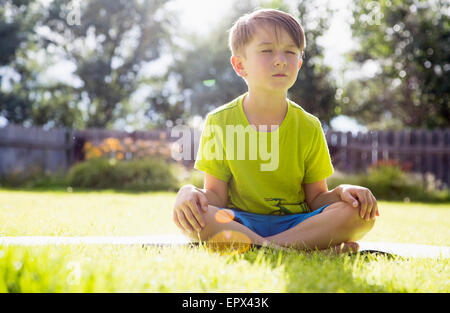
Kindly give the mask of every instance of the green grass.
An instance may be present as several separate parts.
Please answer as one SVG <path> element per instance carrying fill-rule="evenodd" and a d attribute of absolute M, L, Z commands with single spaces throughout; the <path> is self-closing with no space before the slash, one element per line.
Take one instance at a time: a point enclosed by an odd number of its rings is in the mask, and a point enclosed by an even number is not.
<path fill-rule="evenodd" d="M 11 236 L 39 235 L 44 236 L 115 236 L 161 234 L 172 234 L 178 231 L 171 221 L 171 209 L 174 203 L 176 193 L 165 192 L 143 193 L 115 193 L 110 191 L 100 192 L 90 192 L 70 193 L 63 191 L 51 192 L 0 191 L 0 235 Z"/>
<path fill-rule="evenodd" d="M 269 249 L 253 249 L 241 254 L 214 252 L 205 247 L 191 248 L 143 248 L 139 246 L 87 245 L 62 246 L 0 246 L 0 292 L 449 292 L 450 271 L 448 259 L 407 258 L 378 256 L 328 256 L 318 253 L 281 252 Z M 35 235 L 58 236 L 116 236 L 162 234 L 178 234 L 171 220 L 171 211 L 175 198 L 175 193 L 157 192 L 153 193 L 77 192 L 43 192 L 0 190 L 0 236 L 25 236 Z M 363 240 L 445 245 L 450 242 L 450 204 L 434 204 L 379 202 L 380 214 L 374 228 Z"/>

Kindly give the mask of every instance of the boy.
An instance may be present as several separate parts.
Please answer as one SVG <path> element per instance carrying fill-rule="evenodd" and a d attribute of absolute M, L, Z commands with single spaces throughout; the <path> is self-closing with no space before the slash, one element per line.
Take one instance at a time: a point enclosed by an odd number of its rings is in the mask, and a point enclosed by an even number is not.
<path fill-rule="evenodd" d="M 319 120 L 305 111 L 297 104 L 287 99 L 287 91 L 295 82 L 303 61 L 305 38 L 302 27 L 296 19 L 284 12 L 271 9 L 260 9 L 239 19 L 230 30 L 229 44 L 232 55 L 230 61 L 236 73 L 244 79 L 248 87 L 248 92 L 209 113 L 202 134 L 194 168 L 205 172 L 204 190 L 191 185 L 186 185 L 179 189 L 173 213 L 174 222 L 191 240 L 237 242 L 312 250 L 329 249 L 334 252 L 357 251 L 359 246 L 356 242 L 373 227 L 375 216 L 379 216 L 376 199 L 369 190 L 360 186 L 341 185 L 328 192 L 326 180 L 333 172 L 328 149 Z M 255 156 L 255 150 L 264 153 L 269 146 L 271 161 L 267 164 L 267 155 Z M 237 146 L 234 141 L 236 132 L 238 137 Z M 235 148 L 240 156 L 236 157 Z M 250 140 L 245 140 L 249 134 Z"/>

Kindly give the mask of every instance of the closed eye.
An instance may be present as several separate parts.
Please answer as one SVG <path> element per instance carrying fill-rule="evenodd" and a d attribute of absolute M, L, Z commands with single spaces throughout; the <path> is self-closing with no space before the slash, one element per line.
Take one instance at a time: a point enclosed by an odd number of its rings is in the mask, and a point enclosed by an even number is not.
<path fill-rule="evenodd" d="M 273 51 L 271 50 L 263 50 L 261 52 L 266 53 L 270 53 Z M 293 51 L 287 51 L 287 53 L 291 54 L 296 55 L 297 53 Z"/>

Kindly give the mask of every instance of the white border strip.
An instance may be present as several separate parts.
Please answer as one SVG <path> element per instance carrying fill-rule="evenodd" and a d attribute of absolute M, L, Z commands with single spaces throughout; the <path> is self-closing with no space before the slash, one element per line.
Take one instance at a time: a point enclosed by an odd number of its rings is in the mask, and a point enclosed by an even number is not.
<path fill-rule="evenodd" d="M 401 256 L 408 257 L 420 257 L 443 258 L 450 258 L 450 247 L 444 246 L 438 246 L 418 244 L 393 243 L 389 242 L 359 242 L 360 250 L 376 250 L 394 254 Z"/>
<path fill-rule="evenodd" d="M 185 245 L 189 243 L 189 238 L 178 235 L 152 235 L 150 236 L 77 236 L 66 237 L 56 236 L 20 236 L 0 237 L 0 246 L 18 245 L 23 246 L 55 245 L 99 244 L 102 245 L 157 245 L 174 246 Z M 394 254 L 406 257 L 415 257 L 450 258 L 450 247 L 442 246 L 437 246 L 418 244 L 391 243 L 389 242 L 359 242 L 360 247 L 360 251 L 369 250 L 375 250 Z"/>
<path fill-rule="evenodd" d="M 41 245 L 61 245 L 84 244 L 100 244 L 123 245 L 181 245 L 188 244 L 189 241 L 186 237 L 174 235 L 153 235 L 151 236 L 83 236 L 79 237 L 71 236 L 73 237 L 50 236 L 22 236 L 0 237 L 0 245 L 22 245 L 26 246 Z"/>

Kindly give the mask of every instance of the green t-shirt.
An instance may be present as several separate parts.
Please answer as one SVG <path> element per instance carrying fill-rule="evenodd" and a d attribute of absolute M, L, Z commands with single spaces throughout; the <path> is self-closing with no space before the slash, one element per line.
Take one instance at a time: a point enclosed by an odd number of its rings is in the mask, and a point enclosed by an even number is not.
<path fill-rule="evenodd" d="M 228 183 L 228 192 L 227 207 L 240 209 L 251 213 L 284 215 L 289 214 L 310 212 L 311 210 L 306 203 L 302 183 L 313 183 L 324 179 L 333 174 L 333 168 L 324 134 L 319 120 L 314 116 L 306 112 L 297 104 L 287 99 L 288 109 L 285 117 L 280 126 L 273 131 L 256 131 L 249 123 L 243 109 L 243 100 L 246 93 L 208 113 L 201 137 L 194 167 Z"/>

